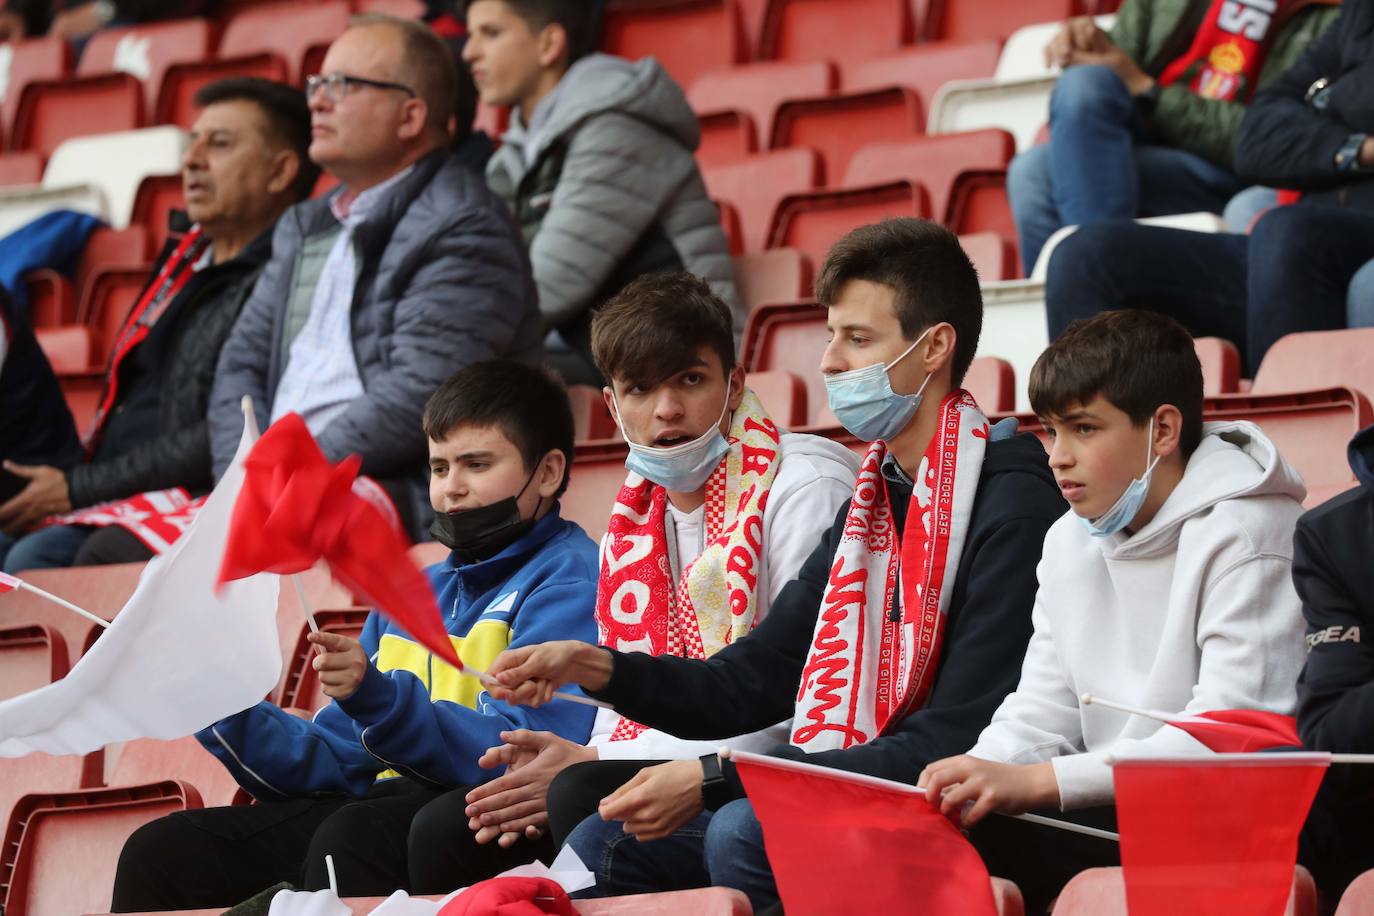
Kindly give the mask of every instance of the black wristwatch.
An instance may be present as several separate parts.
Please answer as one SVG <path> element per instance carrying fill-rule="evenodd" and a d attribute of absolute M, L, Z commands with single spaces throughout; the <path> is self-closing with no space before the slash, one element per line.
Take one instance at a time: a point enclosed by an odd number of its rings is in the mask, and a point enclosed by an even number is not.
<path fill-rule="evenodd" d="M 713 811 L 718 810 L 731 800 L 729 786 L 723 774 L 721 761 L 718 753 L 714 752 L 702 755 L 699 759 L 703 770 L 702 797 L 704 809 Z"/>

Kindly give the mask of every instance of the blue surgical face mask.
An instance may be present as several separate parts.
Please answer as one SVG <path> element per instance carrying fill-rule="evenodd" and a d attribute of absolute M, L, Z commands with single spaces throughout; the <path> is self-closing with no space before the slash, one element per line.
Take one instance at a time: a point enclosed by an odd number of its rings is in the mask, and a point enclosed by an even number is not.
<path fill-rule="evenodd" d="M 616 419 L 622 434 L 629 447 L 625 467 L 671 492 L 680 493 L 691 493 L 703 486 L 729 449 L 729 443 L 720 431 L 720 424 L 728 410 L 731 389 L 727 383 L 726 399 L 716 423 L 695 440 L 666 447 L 656 447 L 638 444 L 630 439 L 620 419 L 620 409 L 613 393 L 612 397 L 616 405 Z"/>
<path fill-rule="evenodd" d="M 899 356 L 888 364 L 877 363 L 866 367 L 826 376 L 825 381 L 829 406 L 838 420 L 851 434 L 864 441 L 888 440 L 905 428 L 920 406 L 924 389 L 932 376 L 928 374 L 916 393 L 909 395 L 896 394 L 892 389 L 889 374 L 890 369 L 911 353 L 933 328 L 923 333 Z"/>
<path fill-rule="evenodd" d="M 1154 454 L 1153 445 L 1153 418 L 1151 418 L 1147 440 L 1147 464 L 1144 474 L 1131 482 L 1121 496 L 1106 512 L 1094 519 L 1078 518 L 1091 535 L 1098 537 L 1106 537 L 1123 530 L 1138 514 L 1148 494 L 1153 471 L 1159 460 L 1159 456 Z"/>

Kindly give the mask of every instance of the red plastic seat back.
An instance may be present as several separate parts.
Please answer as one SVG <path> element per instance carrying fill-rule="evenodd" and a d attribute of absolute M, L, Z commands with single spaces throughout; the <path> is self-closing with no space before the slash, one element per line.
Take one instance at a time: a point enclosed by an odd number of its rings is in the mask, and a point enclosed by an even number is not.
<path fill-rule="evenodd" d="M 775 423 L 784 428 L 790 429 L 806 425 L 808 421 L 808 391 L 802 378 L 792 372 L 782 371 L 749 372 L 746 377 L 746 385 L 756 394 Z"/>
<path fill-rule="evenodd" d="M 733 164 L 746 159 L 755 154 L 758 148 L 757 130 L 752 117 L 745 112 L 730 110 L 702 115 L 699 119 L 701 138 L 695 157 L 700 168 L 704 169 Z"/>
<path fill-rule="evenodd" d="M 1229 341 L 1215 337 L 1195 338 L 1195 349 L 1202 368 L 1204 383 L 1204 395 L 1212 396 L 1239 392 L 1240 364 L 1240 356 L 1237 347 Z"/>
<path fill-rule="evenodd" d="M 66 675 L 69 666 L 66 643 L 61 634 L 50 627 L 36 624 L 5 624 L 0 630 L 0 701 L 27 693 L 57 681 Z"/>
<path fill-rule="evenodd" d="M 104 227 L 93 230 L 88 237 L 75 273 L 75 288 L 80 302 L 97 273 L 111 268 L 138 269 L 147 263 L 148 237 L 143 225 L 132 224 L 127 228 L 120 230 Z"/>
<path fill-rule="evenodd" d="M 925 136 L 893 142 L 874 143 L 860 149 L 851 158 L 843 180 L 844 186 L 862 186 L 900 180 L 920 182 L 930 195 L 932 210 L 938 220 L 949 224 L 951 216 L 949 205 L 957 179 L 970 170 L 1005 170 L 1015 152 L 1015 139 L 1007 132 L 998 128 L 968 132 Z"/>
<path fill-rule="evenodd" d="M 601 389 L 590 385 L 571 385 L 566 389 L 574 417 L 575 442 L 597 441 L 619 437 L 619 431 L 605 403 L 604 397 Z"/>
<path fill-rule="evenodd" d="M 36 151 L 47 159 L 63 141 L 74 137 L 131 130 L 142 127 L 145 121 L 141 82 L 127 74 L 113 74 L 72 82 L 33 82 L 24 89 L 16 115 L 12 149 Z"/>
<path fill-rule="evenodd" d="M 807 424 L 815 424 L 827 406 L 827 398 L 822 374 L 820 370 L 822 356 L 828 343 L 827 310 L 814 302 L 764 304 L 752 312 L 746 327 L 743 349 L 743 364 L 749 373 L 778 372 L 789 373 L 802 381 L 806 389 Z"/>
<path fill-rule="evenodd" d="M 7 79 L 4 92 L 0 99 L 0 112 L 3 116 L 3 132 L 7 137 L 11 133 L 19 103 L 24 89 L 30 82 L 58 80 L 70 73 L 72 62 L 71 46 L 63 39 L 51 37 L 37 37 L 5 44 L 0 52 L 0 67 L 8 53 Z"/>
<path fill-rule="evenodd" d="M 93 35 L 83 51 L 76 71 L 78 76 L 91 76 L 117 72 L 127 72 L 139 79 L 145 86 L 146 106 L 149 116 L 153 116 L 157 95 L 166 71 L 171 65 L 207 60 L 213 52 L 213 29 L 208 19 L 189 18 L 99 31 Z"/>
<path fill-rule="evenodd" d="M 579 443 L 571 471 L 569 488 L 561 499 L 562 516 L 577 523 L 594 539 L 600 540 L 606 529 L 614 503 L 627 475 L 624 462 L 629 450 L 623 442 Z"/>
<path fill-rule="evenodd" d="M 286 61 L 274 52 L 170 66 L 165 72 L 156 97 L 154 120 L 160 124 L 172 124 L 188 130 L 193 124 L 197 114 L 194 98 L 200 89 L 216 81 L 233 77 L 256 77 L 278 82 L 287 82 L 290 72 Z"/>
<path fill-rule="evenodd" d="M 635 60 L 649 56 L 654 56 L 684 89 L 690 87 L 702 74 L 743 62 L 749 57 L 736 0 L 656 0 L 652 3 L 614 7 L 607 10 L 604 22 L 602 47 L 606 52 Z"/>
<path fill-rule="evenodd" d="M 87 756 L 34 754 L 16 758 L 0 758 L 0 832 L 8 824 L 13 807 L 20 797 L 28 794 L 67 792 L 100 784 L 102 751 Z M 0 882 L 5 877 L 0 872 Z"/>
<path fill-rule="evenodd" d="M 1054 908 L 1055 916 L 1127 916 L 1126 897 L 1123 871 L 1120 867 L 1087 869 L 1071 879 L 1059 896 Z M 1284 916 L 1316 916 L 1316 890 L 1311 874 L 1299 864 L 1295 870 L 1293 887 Z"/>
<path fill-rule="evenodd" d="M 117 337 L 140 293 L 149 278 L 147 269 L 115 269 L 99 271 L 92 280 L 83 315 L 83 322 L 91 329 L 94 340 L 93 366 L 106 367 Z"/>
<path fill-rule="evenodd" d="M 984 412 L 990 414 L 1006 414 L 1015 410 L 1016 386 L 1014 368 L 1008 361 L 995 357 L 980 357 L 973 360 L 963 382 L 963 387 L 971 393 Z"/>
<path fill-rule="evenodd" d="M 774 115 L 778 106 L 785 100 L 825 96 L 836 88 L 838 77 L 836 67 L 830 61 L 806 61 L 802 62 L 763 62 L 707 73 L 698 78 L 689 90 L 688 97 L 694 111 L 701 115 L 730 111 L 743 111 L 749 115 L 756 129 L 756 141 L 765 141 L 772 136 Z"/>
<path fill-rule="evenodd" d="M 1010 34 L 1025 25 L 1065 20 L 1077 14 L 1078 10 L 1075 0 L 1018 0 L 1014 3 L 1008 3 L 1003 0 L 932 0 L 926 19 L 927 40 L 937 41 L 986 39 L 992 38 L 1005 40 Z"/>
<path fill-rule="evenodd" d="M 105 751 L 105 785 L 119 787 L 133 787 L 170 780 L 184 782 L 194 787 L 205 805 L 210 807 L 228 805 L 245 796 L 230 773 L 221 762 L 202 746 L 193 735 L 174 740 L 138 739 L 107 747 Z"/>
<path fill-rule="evenodd" d="M 993 38 L 963 42 L 943 42 L 916 46 L 895 54 L 878 57 L 847 57 L 841 66 L 841 87 L 848 92 L 857 92 L 900 85 L 915 91 L 923 103 L 924 110 L 929 111 L 939 87 L 950 81 L 993 77 L 1001 50 L 1001 42 Z"/>
<path fill-rule="evenodd" d="M 909 0 L 770 0 L 766 11 L 760 45 L 760 57 L 764 59 L 787 60 L 814 60 L 841 57 L 856 59 L 890 53 L 912 42 L 915 33 Z"/>
<path fill-rule="evenodd" d="M 340 0 L 305 3 L 284 2 L 252 7 L 234 15 L 225 28 L 218 52 L 221 59 L 270 53 L 276 54 L 287 63 L 287 81 L 298 84 L 309 74 L 304 72 L 306 56 L 312 49 L 329 45 L 347 29 L 351 11 L 347 2 Z"/>
<path fill-rule="evenodd" d="M 1011 241 L 999 233 L 993 232 L 982 232 L 959 236 L 959 241 L 977 271 L 980 281 L 985 282 L 1013 279 L 1016 274 L 1016 254 Z"/>
<path fill-rule="evenodd" d="M 171 211 L 185 209 L 184 192 L 180 175 L 148 176 L 141 181 L 135 197 L 131 219 L 133 224 L 143 227 L 147 234 L 146 257 L 154 261 L 165 245 L 169 232 L 168 218 Z"/>
<path fill-rule="evenodd" d="M 891 217 L 930 218 L 929 203 L 923 188 L 905 181 L 872 187 L 835 191 L 821 191 L 786 197 L 779 206 L 770 237 L 770 247 L 790 247 L 800 249 L 816 264 L 822 264 L 834 243 L 853 229 Z"/>
<path fill-rule="evenodd" d="M 751 312 L 761 304 L 769 302 L 788 302 L 809 297 L 812 293 L 813 266 L 805 254 L 798 250 L 787 248 L 779 248 L 738 256 L 733 261 L 737 288 L 747 310 Z"/>
<path fill-rule="evenodd" d="M 1337 386 L 1352 387 L 1374 400 L 1374 328 L 1355 328 L 1341 330 L 1298 333 L 1285 336 L 1273 344 L 1263 357 L 1251 390 L 1254 394 L 1290 392 Z"/>
<path fill-rule="evenodd" d="M 313 646 L 306 639 L 310 631 L 308 624 L 301 623 L 285 667 L 283 682 L 279 689 L 279 706 L 303 709 L 313 713 L 331 701 L 323 692 L 317 674 L 311 663 L 316 653 Z M 356 640 L 360 637 L 370 611 L 360 608 L 314 610 L 313 615 L 321 631 L 340 634 Z"/>
<path fill-rule="evenodd" d="M 1011 239 L 1016 239 L 1016 230 L 1006 190 L 1006 173 L 1004 169 L 966 171 L 958 176 L 950 190 L 946 218 L 951 230 L 961 234 L 988 231 L 998 232 Z"/>
<path fill-rule="evenodd" d="M 53 327 L 35 327 L 35 335 L 52 369 L 59 377 L 87 372 L 93 369 L 94 344 L 90 329 L 83 325 L 61 325 Z"/>
<path fill-rule="evenodd" d="M 851 159 L 858 150 L 876 142 L 905 140 L 923 134 L 923 119 L 920 101 L 912 90 L 894 88 L 878 91 L 788 102 L 779 107 L 770 146 L 775 149 L 787 147 L 808 146 L 819 151 L 825 164 L 824 182 L 828 185 L 836 184 L 846 173 Z"/>
<path fill-rule="evenodd" d="M 0 154 L 0 186 L 12 186 L 37 185 L 41 180 L 45 160 L 39 153 L 32 151 Z"/>
<path fill-rule="evenodd" d="M 737 163 L 703 170 L 703 177 L 712 198 L 731 203 L 739 213 L 745 252 L 758 252 L 767 247 L 774 213 L 782 200 L 789 195 L 818 188 L 821 184 L 821 166 L 819 157 L 813 149 L 795 148 L 759 154 Z"/>

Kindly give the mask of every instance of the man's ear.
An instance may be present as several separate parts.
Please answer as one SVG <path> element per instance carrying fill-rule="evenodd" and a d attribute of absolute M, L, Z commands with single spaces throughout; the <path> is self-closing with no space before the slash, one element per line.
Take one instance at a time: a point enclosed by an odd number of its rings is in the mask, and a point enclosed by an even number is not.
<path fill-rule="evenodd" d="M 428 104 L 422 99 L 417 97 L 408 99 L 402 104 L 402 120 L 397 129 L 398 136 L 404 140 L 412 140 L 422 135 L 428 127 Z"/>
<path fill-rule="evenodd" d="M 937 374 L 952 365 L 957 347 L 957 333 L 951 324 L 944 321 L 935 325 L 930 329 L 927 346 L 923 360 L 923 372 L 930 374 Z"/>
<path fill-rule="evenodd" d="M 538 493 L 543 498 L 548 498 L 554 496 L 562 482 L 567 466 L 567 457 L 561 449 L 555 449 L 547 454 L 541 459 L 540 466 L 536 473 L 536 478 Z"/>
<path fill-rule="evenodd" d="M 537 38 L 538 60 L 541 67 L 547 70 L 560 69 L 560 60 L 564 68 L 570 63 L 570 45 L 567 31 L 561 24 L 551 23 L 541 30 Z"/>
<path fill-rule="evenodd" d="M 1163 459 L 1169 457 L 1181 448 L 1183 418 L 1180 410 L 1172 404 L 1164 404 L 1156 409 L 1154 416 L 1154 427 L 1152 447 L 1154 454 Z"/>
<path fill-rule="evenodd" d="M 284 149 L 277 152 L 272 158 L 272 168 L 267 187 L 268 192 L 275 195 L 287 192 L 295 182 L 300 172 L 301 163 L 298 154 L 291 150 Z"/>
<path fill-rule="evenodd" d="M 730 396 L 728 400 L 728 410 L 731 414 L 740 407 L 746 388 L 746 373 L 742 365 L 737 364 L 729 375 L 727 380 L 730 387 Z"/>

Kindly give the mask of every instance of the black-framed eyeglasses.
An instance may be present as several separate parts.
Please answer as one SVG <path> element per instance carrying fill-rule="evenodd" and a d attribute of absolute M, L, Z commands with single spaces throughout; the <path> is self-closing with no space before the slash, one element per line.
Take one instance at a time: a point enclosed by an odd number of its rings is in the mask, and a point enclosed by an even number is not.
<path fill-rule="evenodd" d="M 334 73 L 310 75 L 306 78 L 305 93 L 307 100 L 312 99 L 321 88 L 325 88 L 326 96 L 331 103 L 338 104 L 345 98 L 351 87 L 357 86 L 402 91 L 412 98 L 417 97 L 417 93 L 409 87 L 398 83 L 376 80 L 335 72 Z"/>

